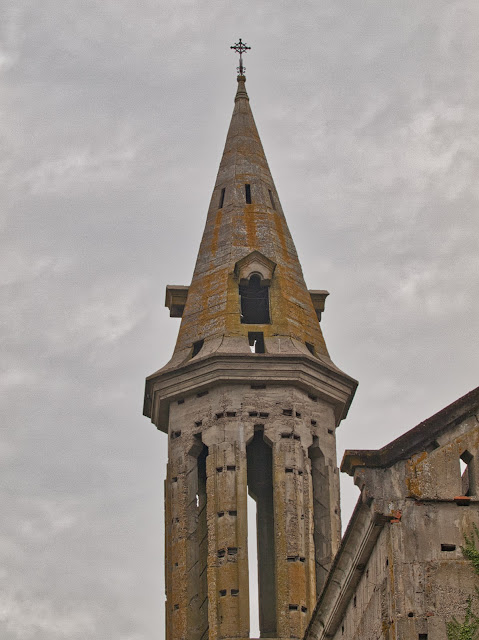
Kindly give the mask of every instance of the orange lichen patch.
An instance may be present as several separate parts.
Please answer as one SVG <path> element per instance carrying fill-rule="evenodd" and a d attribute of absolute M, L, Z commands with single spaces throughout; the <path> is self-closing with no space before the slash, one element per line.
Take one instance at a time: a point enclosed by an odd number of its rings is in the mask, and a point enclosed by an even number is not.
<path fill-rule="evenodd" d="M 276 232 L 276 236 L 279 241 L 282 248 L 283 258 L 287 260 L 288 254 L 288 249 L 286 240 L 285 235 L 284 224 L 282 219 L 278 214 L 273 216 Z"/>
<path fill-rule="evenodd" d="M 256 226 L 254 205 L 246 205 L 244 208 L 244 221 L 246 230 L 248 246 L 251 248 L 256 248 Z"/>
<path fill-rule="evenodd" d="M 425 450 L 406 461 L 406 486 L 410 496 L 418 497 L 418 498 L 422 497 L 423 493 L 421 488 L 422 484 L 423 462 L 427 459 L 428 455 Z"/>
<path fill-rule="evenodd" d="M 222 211 L 221 209 L 217 211 L 216 217 L 211 244 L 211 253 L 215 256 L 217 249 L 219 231 L 221 226 L 222 218 Z"/>

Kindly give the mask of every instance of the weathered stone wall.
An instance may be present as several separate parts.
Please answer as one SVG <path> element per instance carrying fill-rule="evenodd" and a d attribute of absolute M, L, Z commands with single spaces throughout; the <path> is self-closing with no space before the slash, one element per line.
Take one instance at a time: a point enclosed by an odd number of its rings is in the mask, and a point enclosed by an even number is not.
<path fill-rule="evenodd" d="M 168 442 L 169 458 L 166 491 L 167 617 L 169 621 L 169 640 L 190 640 L 249 637 L 249 615 L 247 531 L 248 456 L 258 467 L 255 451 L 249 447 L 257 433 L 271 453 L 271 481 L 274 516 L 274 570 L 264 565 L 263 571 L 273 576 L 275 589 L 274 630 L 276 638 L 301 638 L 316 601 L 316 562 L 318 558 L 326 570 L 339 544 L 340 529 L 338 473 L 335 448 L 335 416 L 331 405 L 295 387 L 286 385 L 236 385 L 220 386 L 181 398 L 170 405 Z M 322 457 L 321 482 L 326 485 L 330 500 L 323 500 L 319 515 L 322 539 L 319 551 L 315 555 L 313 491 L 310 456 L 312 449 Z M 267 558 L 267 534 L 258 529 L 263 555 Z M 250 477 L 253 491 L 261 492 L 260 480 Z M 263 609 L 264 624 L 271 626 L 271 612 Z M 201 492 L 204 473 L 206 492 Z M 207 554 L 203 550 L 206 536 Z"/>
<path fill-rule="evenodd" d="M 461 547 L 464 543 L 464 534 L 471 534 L 474 523 L 479 525 L 479 502 L 476 492 L 475 462 L 479 448 L 479 422 L 474 414 L 455 425 L 451 424 L 422 450 L 387 467 L 355 467 L 355 481 L 361 490 L 361 497 L 325 590 L 317 607 L 306 638 L 310 640 L 332 637 L 336 640 L 351 640 L 359 638 L 397 640 L 446 640 L 446 620 L 464 615 L 468 597 L 476 592 L 474 587 L 479 581 L 469 562 L 463 558 Z M 461 456 L 470 462 L 466 472 L 473 495 L 461 497 L 465 486 L 460 467 Z M 380 533 L 372 534 L 374 525 Z"/>

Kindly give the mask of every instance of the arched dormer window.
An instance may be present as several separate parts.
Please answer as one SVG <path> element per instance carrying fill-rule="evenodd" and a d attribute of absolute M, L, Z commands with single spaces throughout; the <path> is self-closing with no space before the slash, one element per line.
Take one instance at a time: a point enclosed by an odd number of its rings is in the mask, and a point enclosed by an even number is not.
<path fill-rule="evenodd" d="M 251 275 L 246 284 L 240 285 L 239 290 L 241 302 L 241 323 L 246 324 L 266 324 L 270 322 L 269 301 L 269 286 L 262 286 L 260 275 L 255 273 Z"/>
<path fill-rule="evenodd" d="M 275 263 L 259 251 L 255 250 L 238 261 L 235 266 L 235 275 L 239 283 L 239 291 L 241 307 L 241 324 L 267 324 L 271 322 L 271 316 L 269 294 L 269 289 L 276 265 Z"/>

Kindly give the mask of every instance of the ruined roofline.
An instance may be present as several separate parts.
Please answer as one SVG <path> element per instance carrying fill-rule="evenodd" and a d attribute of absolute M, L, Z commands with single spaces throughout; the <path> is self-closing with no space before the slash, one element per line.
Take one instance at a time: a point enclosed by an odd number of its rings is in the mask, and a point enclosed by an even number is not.
<path fill-rule="evenodd" d="M 428 445 L 432 444 L 437 437 L 450 426 L 458 423 L 467 417 L 477 413 L 479 404 L 479 386 L 444 408 L 380 449 L 374 450 L 346 450 L 339 470 L 353 476 L 356 467 L 384 468 L 390 466 L 401 459 L 408 458 L 417 451 L 427 449 Z"/>

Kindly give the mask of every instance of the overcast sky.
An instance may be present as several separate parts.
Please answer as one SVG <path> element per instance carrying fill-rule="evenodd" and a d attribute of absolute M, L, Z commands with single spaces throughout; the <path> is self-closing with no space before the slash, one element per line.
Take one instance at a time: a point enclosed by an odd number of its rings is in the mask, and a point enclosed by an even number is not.
<path fill-rule="evenodd" d="M 338 459 L 346 448 L 378 448 L 478 385 L 478 281 L 479 3 L 475 0 L 305 0 L 301 2 L 190 0 L 0 0 L 0 168 L 2 179 L 0 278 L 1 337 L 0 534 L 0 635 L 3 640 L 154 640 L 164 638 L 163 509 L 166 439 L 142 414 L 144 378 L 170 359 L 179 324 L 163 306 L 166 284 L 189 284 L 233 106 L 237 59 L 229 47 L 240 37 L 253 47 L 245 57 L 247 87 L 256 121 L 309 288 L 330 290 L 322 326 L 333 361 L 361 383 L 348 417 L 339 430 Z M 348 476 L 344 479 L 343 524 L 347 522 L 358 493 Z"/>

